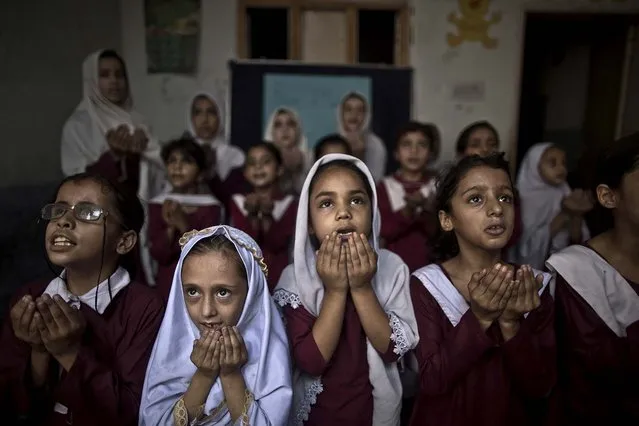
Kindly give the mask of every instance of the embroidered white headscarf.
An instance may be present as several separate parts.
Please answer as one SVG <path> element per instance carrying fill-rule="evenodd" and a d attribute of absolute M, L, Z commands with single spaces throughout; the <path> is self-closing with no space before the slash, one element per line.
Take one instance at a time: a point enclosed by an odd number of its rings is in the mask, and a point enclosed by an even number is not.
<path fill-rule="evenodd" d="M 253 239 L 243 232 L 231 227 L 222 225 L 185 234 L 185 238 L 191 237 L 183 248 L 174 276 L 165 314 L 148 364 L 141 402 L 139 425 L 144 426 L 173 425 L 173 407 L 185 392 L 196 369 L 190 358 L 194 340 L 200 337 L 199 330 L 189 316 L 183 295 L 181 273 L 184 260 L 194 245 L 203 239 L 218 235 L 226 237 L 233 243 L 243 262 L 247 275 L 248 291 L 245 303 L 237 326 L 246 344 L 248 360 L 241 370 L 248 390 L 254 395 L 254 401 L 248 410 L 249 424 L 259 426 L 282 425 L 286 423 L 292 399 L 290 356 L 287 337 L 282 320 L 268 290 L 264 273 L 261 268 L 262 252 Z M 206 399 L 204 414 L 208 415 L 225 400 L 219 377 Z M 213 425 L 227 425 L 232 423 L 228 409 L 224 408 L 204 424 Z"/>
<path fill-rule="evenodd" d="M 528 264 L 537 269 L 543 269 L 545 261 L 549 255 L 569 245 L 569 234 L 567 230 L 560 231 L 552 239 L 550 235 L 550 224 L 556 215 L 560 212 L 563 198 L 571 193 L 571 189 L 565 182 L 558 186 L 554 186 L 545 182 L 539 171 L 539 163 L 544 152 L 551 147 L 552 143 L 547 142 L 537 144 L 530 148 L 523 159 L 517 179 L 517 187 L 521 201 L 522 234 L 517 245 L 511 252 L 511 257 L 514 262 L 521 264 Z M 585 241 L 588 237 L 588 230 L 584 222 L 582 234 Z"/>
<path fill-rule="evenodd" d="M 282 192 L 294 192 L 298 193 L 301 189 L 308 171 L 312 164 L 313 159 L 312 154 L 309 150 L 307 138 L 304 134 L 302 122 L 296 111 L 291 108 L 284 106 L 280 106 L 273 111 L 268 120 L 264 133 L 264 141 L 273 143 L 275 142 L 274 133 L 274 127 L 277 116 L 284 113 L 289 114 L 296 123 L 297 131 L 297 145 L 302 153 L 303 157 L 303 163 L 301 169 L 295 175 L 286 174 L 280 179 L 282 183 Z M 292 187 L 288 187 L 285 180 L 289 178 L 292 182 Z"/>
<path fill-rule="evenodd" d="M 358 92 L 348 92 L 342 99 L 338 107 L 337 113 L 338 133 L 343 136 L 346 136 L 348 132 L 345 129 L 343 121 L 343 110 L 345 102 L 349 99 L 355 97 L 365 100 L 366 113 L 364 121 L 360 130 L 365 142 L 366 148 L 364 160 L 376 182 L 380 181 L 384 177 L 386 172 L 387 150 L 382 140 L 370 128 L 370 123 L 372 115 L 372 109 L 370 104 L 364 95 Z"/>
<path fill-rule="evenodd" d="M 310 182 L 320 166 L 338 160 L 345 160 L 353 163 L 367 178 L 372 191 L 373 220 L 370 240 L 374 249 L 378 254 L 378 265 L 377 272 L 371 284 L 380 304 L 389 317 L 389 323 L 392 329 L 391 342 L 394 346 L 394 352 L 401 356 L 416 346 L 418 339 L 417 327 L 409 291 L 409 269 L 398 256 L 379 247 L 380 217 L 374 180 L 365 164 L 356 158 L 348 155 L 338 154 L 329 154 L 319 159 L 312 167 L 305 181 L 300 197 L 297 213 L 294 249 L 294 263 L 284 270 L 274 293 L 275 300 L 282 306 L 289 304 L 294 308 L 302 306 L 316 318 L 319 314 L 324 294 L 324 286 L 316 271 L 316 256 L 308 232 L 308 211 Z M 373 388 L 374 407 L 373 424 L 377 426 L 399 425 L 402 393 L 402 387 L 396 363 L 386 364 L 367 339 L 367 357 L 370 371 L 369 378 Z M 307 419 L 318 394 L 323 390 L 320 377 L 311 377 L 298 371 L 295 376 L 294 405 L 291 414 L 293 424 L 300 425 Z"/>
<path fill-rule="evenodd" d="M 223 182 L 226 179 L 231 171 L 236 168 L 243 166 L 245 161 L 245 154 L 241 149 L 229 143 L 225 136 L 224 128 L 225 120 L 225 115 L 223 105 L 215 97 L 208 93 L 204 92 L 197 92 L 191 99 L 187 107 L 186 115 L 187 131 L 200 145 L 209 145 L 215 152 L 216 158 L 215 171 Z M 195 100 L 200 97 L 204 97 L 210 100 L 215 106 L 217 110 L 218 120 L 218 128 L 217 133 L 212 140 L 206 140 L 198 138 L 192 120 L 192 110 Z"/>

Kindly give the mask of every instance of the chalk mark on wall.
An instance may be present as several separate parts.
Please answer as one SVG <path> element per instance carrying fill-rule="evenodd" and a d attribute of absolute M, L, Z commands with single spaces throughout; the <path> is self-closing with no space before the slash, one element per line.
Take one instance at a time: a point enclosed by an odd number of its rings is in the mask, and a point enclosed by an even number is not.
<path fill-rule="evenodd" d="M 498 43 L 498 39 L 490 37 L 489 32 L 490 27 L 500 22 L 502 17 L 500 12 L 492 12 L 489 19 L 486 16 L 490 8 L 491 0 L 458 0 L 459 14 L 455 11 L 451 12 L 448 17 L 448 21 L 457 27 L 457 33 L 447 32 L 447 42 L 449 46 L 456 47 L 465 42 L 481 42 L 484 47 L 490 49 L 497 47 Z"/>

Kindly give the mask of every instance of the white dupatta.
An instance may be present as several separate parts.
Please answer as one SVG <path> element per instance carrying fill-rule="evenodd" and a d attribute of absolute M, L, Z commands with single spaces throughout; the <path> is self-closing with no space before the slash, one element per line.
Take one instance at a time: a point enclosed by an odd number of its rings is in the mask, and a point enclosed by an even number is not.
<path fill-rule="evenodd" d="M 378 265 L 377 272 L 371 284 L 382 308 L 387 313 L 392 331 L 391 338 L 395 353 L 401 357 L 416 346 L 418 339 L 417 327 L 409 291 L 409 272 L 407 267 L 397 255 L 379 247 L 380 215 L 377 206 L 377 197 L 374 180 L 365 164 L 354 157 L 341 154 L 329 154 L 319 159 L 310 170 L 300 195 L 297 213 L 294 249 L 294 263 L 284 270 L 274 293 L 274 299 L 282 306 L 289 305 L 294 309 L 302 306 L 315 318 L 319 315 L 324 293 L 324 286 L 316 271 L 316 255 L 308 234 L 308 211 L 310 183 L 319 166 L 338 160 L 350 161 L 360 169 L 367 178 L 372 191 L 373 220 L 371 238 L 372 246 L 378 254 Z M 396 363 L 386 364 L 367 339 L 367 358 L 369 366 L 369 379 L 372 385 L 374 405 L 373 422 L 375 426 L 399 426 L 402 394 L 402 385 Z M 321 377 L 311 377 L 297 370 L 294 379 L 294 403 L 291 415 L 291 424 L 300 425 L 307 419 L 318 394 L 323 391 Z"/>
<path fill-rule="evenodd" d="M 208 93 L 204 92 L 197 92 L 191 99 L 188 105 L 186 115 L 186 121 L 187 131 L 200 145 L 204 146 L 209 145 L 215 152 L 216 162 L 215 167 L 215 171 L 222 181 L 226 180 L 232 170 L 243 166 L 245 161 L 245 154 L 241 149 L 229 143 L 224 131 L 225 115 L 222 104 L 215 97 Z M 192 110 L 194 102 L 198 97 L 204 97 L 210 100 L 216 107 L 218 118 L 218 127 L 217 134 L 210 140 L 205 140 L 198 137 L 194 128 L 192 118 Z"/>
<path fill-rule="evenodd" d="M 377 183 L 386 175 L 387 150 L 381 138 L 374 133 L 370 128 L 370 123 L 372 115 L 372 108 L 369 102 L 366 102 L 366 116 L 360 130 L 365 142 L 365 156 L 364 161 L 373 177 Z M 337 113 L 338 133 L 346 138 L 347 133 L 344 127 L 343 120 L 343 107 L 346 100 L 352 97 L 352 95 L 356 95 L 362 99 L 367 99 L 364 95 L 358 92 L 348 92 L 342 99 L 338 107 Z"/>
<path fill-rule="evenodd" d="M 176 402 L 184 395 L 196 369 L 190 358 L 194 340 L 200 337 L 200 332 L 189 316 L 183 294 L 181 273 L 184 260 L 197 241 L 217 235 L 226 237 L 233 243 L 241 258 L 247 274 L 248 292 L 237 327 L 245 342 L 249 360 L 241 369 L 247 388 L 254 396 L 248 411 L 249 424 L 255 426 L 280 426 L 285 424 L 292 400 L 291 369 L 288 342 L 283 323 L 276 306 L 270 296 L 262 266 L 263 262 L 261 250 L 254 240 L 240 230 L 222 225 L 184 234 L 187 241 L 183 248 L 175 273 L 164 317 L 153 348 L 147 370 L 141 399 L 139 421 L 139 426 L 174 426 L 173 411 Z M 197 425 L 232 425 L 231 418 L 228 408 L 222 405 L 224 394 L 219 377 L 211 389 L 205 403 L 204 414 L 208 417 Z M 238 425 L 243 424 L 241 418 L 234 423 Z"/>
<path fill-rule="evenodd" d="M 639 297 L 624 277 L 592 249 L 579 245 L 573 245 L 553 255 L 547 260 L 546 265 L 552 272 L 561 275 L 569 286 L 573 288 L 588 304 L 609 328 L 619 337 L 626 337 L 626 328 L 639 320 Z"/>

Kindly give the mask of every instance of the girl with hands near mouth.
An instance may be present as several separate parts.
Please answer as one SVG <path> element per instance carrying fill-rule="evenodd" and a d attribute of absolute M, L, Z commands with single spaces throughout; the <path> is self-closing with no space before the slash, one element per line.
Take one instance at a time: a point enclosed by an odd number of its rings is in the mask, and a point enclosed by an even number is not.
<path fill-rule="evenodd" d="M 144 219 L 144 211 L 136 195 L 97 175 L 81 174 L 66 178 L 58 189 L 54 202 L 43 207 L 40 217 L 46 222 L 45 243 L 48 261 L 64 270 L 51 281 L 26 286 L 10 309 L 10 321 L 5 322 L 0 341 L 3 353 L 0 359 L 0 383 L 7 385 L 7 389 L 0 388 L 0 408 L 12 424 L 13 416 L 37 425 L 136 425 L 145 369 L 163 312 L 162 301 L 153 290 L 132 280 L 129 271 L 123 266 L 135 263 L 130 258 Z"/>
<path fill-rule="evenodd" d="M 140 411 L 140 426 L 148 425 L 183 426 L 194 424 L 203 425 L 241 425 L 272 426 L 286 424 L 292 399 L 291 378 L 288 343 L 281 318 L 268 290 L 265 274 L 267 269 L 260 249 L 251 237 L 239 230 L 228 226 L 216 226 L 185 234 L 181 240 L 182 250 L 174 277 L 165 315 L 153 349 L 145 380 Z"/>
<path fill-rule="evenodd" d="M 401 383 L 396 362 L 416 344 L 417 336 L 408 286 L 408 269 L 397 255 L 379 248 L 380 219 L 374 180 L 365 164 L 354 157 L 341 154 L 329 154 L 319 159 L 311 169 L 305 181 L 298 206 L 293 264 L 285 269 L 274 293 L 275 300 L 282 306 L 297 368 L 294 385 L 294 401 L 290 424 L 302 425 L 348 424 L 358 426 L 399 424 L 401 405 Z"/>
<path fill-rule="evenodd" d="M 554 384 L 556 375 L 553 301 L 548 288 L 551 276 L 525 265 L 517 268 L 501 261 L 501 253 L 511 237 L 515 223 L 513 186 L 508 170 L 508 164 L 499 153 L 485 157 L 473 156 L 463 158 L 440 178 L 437 185 L 436 201 L 440 228 L 439 249 L 443 262 L 429 265 L 418 270 L 413 275 L 410 287 L 420 338 L 415 351 L 419 366 L 420 389 L 416 398 L 411 426 L 516 425 L 541 424 L 537 414 Z"/>

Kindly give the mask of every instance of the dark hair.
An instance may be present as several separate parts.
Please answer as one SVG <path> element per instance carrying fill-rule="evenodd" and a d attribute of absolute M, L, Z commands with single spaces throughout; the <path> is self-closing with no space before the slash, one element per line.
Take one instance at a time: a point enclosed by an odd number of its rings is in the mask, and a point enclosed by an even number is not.
<path fill-rule="evenodd" d="M 165 164 L 167 164 L 172 153 L 179 152 L 186 158 L 194 161 L 200 170 L 201 171 L 206 170 L 208 162 L 206 154 L 203 148 L 192 138 L 187 136 L 184 136 L 178 139 L 172 140 L 162 147 L 161 156 Z"/>
<path fill-rule="evenodd" d="M 369 107 L 367 99 L 361 94 L 353 91 L 348 93 L 343 97 L 342 102 L 342 106 L 347 101 L 351 99 L 357 99 L 361 101 L 364 105 L 366 111 Z"/>
<path fill-rule="evenodd" d="M 205 94 L 198 94 L 198 95 L 194 97 L 192 102 L 191 105 L 191 110 L 190 115 L 192 116 L 194 113 L 194 107 L 195 103 L 199 100 L 206 100 L 212 103 L 215 109 L 217 117 L 219 118 L 220 113 L 220 109 L 215 100 L 209 96 Z"/>
<path fill-rule="evenodd" d="M 591 188 L 596 195 L 596 187 L 601 184 L 606 185 L 612 189 L 619 189 L 625 176 L 639 168 L 639 131 L 618 140 L 602 149 L 597 156 L 594 178 L 587 186 Z M 614 227 L 614 221 L 613 212 L 609 209 L 603 207 L 597 202 L 595 205 L 595 213 L 597 217 L 598 226 L 602 230 L 607 230 Z"/>
<path fill-rule="evenodd" d="M 349 143 L 344 137 L 337 133 L 333 133 L 325 136 L 318 140 L 314 148 L 314 155 L 315 161 L 322 157 L 322 153 L 328 146 L 335 145 L 339 145 L 343 147 L 348 155 L 352 155 L 352 151 Z"/>
<path fill-rule="evenodd" d="M 332 161 L 320 165 L 312 178 L 308 188 L 309 198 L 317 181 L 323 174 L 332 169 L 339 168 L 343 168 L 353 172 L 362 180 L 367 194 L 372 203 L 373 199 L 373 193 L 367 177 L 354 163 L 348 160 L 340 159 Z"/>
<path fill-rule="evenodd" d="M 428 141 L 430 151 L 429 162 L 433 162 L 438 159 L 440 152 L 440 133 L 438 128 L 433 123 L 423 123 L 412 120 L 401 127 L 396 138 L 396 148 L 398 145 L 400 140 L 408 133 L 419 132 L 423 134 Z"/>
<path fill-rule="evenodd" d="M 281 153 L 277 147 L 274 143 L 263 141 L 261 141 L 249 147 L 247 151 L 247 157 L 251 150 L 258 148 L 262 148 L 268 151 L 274 157 L 276 162 L 278 166 L 282 166 L 283 162 Z M 245 167 L 246 165 L 248 163 L 245 163 Z"/>
<path fill-rule="evenodd" d="M 222 235 L 214 235 L 209 237 L 201 239 L 192 247 L 187 256 L 187 257 L 192 256 L 203 255 L 214 252 L 220 252 L 228 256 L 231 261 L 236 264 L 238 271 L 244 280 L 248 282 L 246 268 L 234 244 L 226 237 Z"/>
<path fill-rule="evenodd" d="M 509 170 L 509 163 L 504 159 L 505 153 L 495 153 L 485 157 L 481 157 L 477 155 L 473 155 L 463 158 L 441 174 L 437 180 L 436 187 L 435 212 L 438 214 L 441 210 L 450 214 L 452 209 L 451 201 L 457 190 L 460 182 L 472 169 L 479 167 L 487 167 L 502 170 L 506 173 L 512 186 L 512 180 Z M 439 262 L 447 260 L 459 254 L 459 248 L 454 231 L 444 231 L 439 224 L 437 228 L 437 232 L 435 248 L 435 254 Z"/>
<path fill-rule="evenodd" d="M 468 146 L 469 140 L 472 134 L 477 130 L 482 129 L 486 129 L 492 132 L 499 147 L 500 142 L 499 135 L 496 129 L 492 124 L 487 121 L 483 120 L 472 123 L 463 129 L 459 136 L 457 140 L 456 147 L 456 151 L 458 155 L 462 155 L 466 150 Z"/>
<path fill-rule="evenodd" d="M 129 187 L 113 182 L 101 175 L 86 172 L 70 176 L 64 179 L 55 191 L 54 202 L 60 190 L 65 184 L 72 183 L 93 182 L 101 187 L 101 193 L 109 198 L 109 212 L 114 215 L 117 215 L 117 220 L 125 230 L 133 231 L 139 235 L 145 220 L 145 213 L 142 205 L 136 193 Z M 137 272 L 137 248 L 135 245 L 130 252 L 123 256 L 119 257 L 118 265 L 126 269 L 133 280 L 136 276 Z M 103 234 L 101 267 L 104 260 L 105 253 L 106 235 Z M 107 282 L 109 293 L 112 299 L 110 281 Z M 95 295 L 95 305 L 97 308 L 97 289 Z M 47 256 L 47 262 L 51 265 Z"/>
<path fill-rule="evenodd" d="M 127 83 L 127 91 L 128 89 L 128 84 L 129 80 L 128 78 L 128 74 L 125 61 L 123 59 L 115 50 L 111 49 L 106 49 L 101 52 L 99 56 L 98 60 L 103 59 L 109 59 L 109 58 L 118 60 L 120 62 L 123 72 L 123 74 Z"/>

